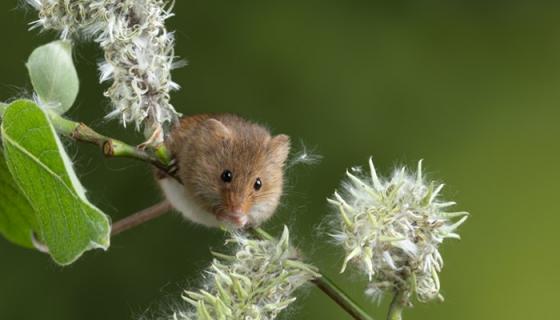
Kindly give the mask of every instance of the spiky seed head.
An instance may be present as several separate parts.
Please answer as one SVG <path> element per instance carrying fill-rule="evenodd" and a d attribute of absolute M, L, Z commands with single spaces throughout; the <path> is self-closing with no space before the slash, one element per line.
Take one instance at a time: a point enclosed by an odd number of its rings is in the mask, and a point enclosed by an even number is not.
<path fill-rule="evenodd" d="M 347 177 L 342 184 L 342 193 L 335 192 L 333 198 L 327 200 L 336 210 L 336 216 L 331 236 L 345 250 L 346 254 L 341 272 L 345 271 L 349 263 L 355 265 L 367 276 L 369 283 L 366 293 L 378 302 L 386 291 L 403 290 L 407 299 L 415 292 L 418 300 L 423 302 L 437 298 L 442 299 L 438 274 L 443 266 L 443 260 L 438 249 L 445 238 L 459 238 L 456 229 L 467 219 L 468 213 L 447 211 L 456 202 L 442 201 L 439 196 L 444 184 L 427 181 L 422 172 L 422 161 L 419 161 L 416 172 L 410 172 L 404 167 L 396 169 L 389 179 L 379 178 L 371 158 L 369 164 L 369 174 L 363 174 L 359 168 L 346 173 Z"/>

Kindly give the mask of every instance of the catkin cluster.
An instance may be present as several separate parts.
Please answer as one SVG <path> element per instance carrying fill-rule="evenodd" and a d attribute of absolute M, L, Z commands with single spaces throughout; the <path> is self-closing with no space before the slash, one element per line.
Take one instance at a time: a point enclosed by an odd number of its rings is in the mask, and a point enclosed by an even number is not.
<path fill-rule="evenodd" d="M 170 91 L 180 88 L 171 78 L 171 70 L 179 66 L 174 53 L 174 35 L 166 30 L 165 21 L 173 15 L 168 1 L 160 0 L 27 0 L 39 13 L 39 19 L 32 23 L 32 27 L 40 27 L 46 30 L 54 30 L 59 31 L 63 39 L 72 37 L 93 39 L 104 50 L 104 60 L 99 66 L 101 82 L 113 80 L 111 85 L 104 93 L 111 101 L 114 110 L 107 115 L 111 118 L 119 118 L 123 124 L 134 123 L 138 129 L 143 125 L 149 131 L 165 128 L 177 119 L 178 114 L 170 103 Z"/>
<path fill-rule="evenodd" d="M 185 310 L 176 310 L 169 320 L 209 320 L 224 319 L 271 320 L 276 318 L 278 314 L 297 299 L 293 296 L 295 290 L 310 280 L 319 276 L 315 268 L 298 260 L 297 254 L 294 248 L 290 245 L 288 230 L 285 226 L 281 239 L 256 240 L 239 233 L 234 234 L 228 242 L 233 243 L 237 246 L 236 252 L 231 256 L 215 253 L 216 258 L 206 272 L 206 281 L 204 289 L 196 291 L 185 291 L 183 298 L 191 307 Z"/>
<path fill-rule="evenodd" d="M 342 272 L 350 261 L 366 274 L 369 280 L 369 285 L 366 293 L 376 300 L 380 300 L 385 292 L 402 291 L 407 301 L 413 292 L 422 302 L 438 298 L 442 299 L 438 274 L 443 266 L 443 260 L 438 249 L 445 238 L 460 238 L 455 231 L 467 218 L 467 212 L 449 212 L 445 209 L 454 206 L 454 202 L 440 201 L 439 194 L 444 185 L 426 181 L 423 175 L 420 161 L 416 173 L 410 173 L 404 168 L 396 169 L 389 179 L 380 179 L 370 158 L 370 174 L 359 176 L 347 172 L 348 179 L 342 185 L 342 195 L 336 192 L 330 202 L 337 210 L 334 228 L 332 235 L 335 241 L 344 248 L 346 255 Z M 457 222 L 452 221 L 457 217 L 461 217 Z"/>

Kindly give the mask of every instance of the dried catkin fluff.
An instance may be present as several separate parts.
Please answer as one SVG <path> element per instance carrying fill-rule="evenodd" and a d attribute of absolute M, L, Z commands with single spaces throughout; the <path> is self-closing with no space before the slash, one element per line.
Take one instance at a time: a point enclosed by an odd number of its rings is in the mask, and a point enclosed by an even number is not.
<path fill-rule="evenodd" d="M 342 193 L 334 192 L 334 198 L 328 200 L 337 210 L 332 237 L 345 250 L 346 254 L 342 272 L 346 269 L 348 263 L 352 263 L 368 277 L 369 283 L 366 293 L 376 300 L 380 300 L 385 292 L 403 291 L 408 302 L 411 294 L 415 293 L 419 301 L 423 302 L 437 298 L 442 299 L 438 274 L 443 266 L 443 260 L 438 249 L 445 238 L 459 238 L 456 230 L 467 218 L 468 212 L 448 212 L 446 209 L 456 204 L 440 200 L 439 194 L 444 186 L 431 181 L 427 181 L 422 172 L 422 164 L 420 160 L 416 173 L 408 172 L 405 167 L 395 170 L 389 179 L 378 178 L 373 162 L 369 159 L 370 175 L 357 176 L 347 171 L 347 178 L 342 185 Z M 458 221 L 452 220 L 460 217 Z"/>
<path fill-rule="evenodd" d="M 298 260 L 297 254 L 294 248 L 290 245 L 288 230 L 285 226 L 281 239 L 254 240 L 241 233 L 234 233 L 228 242 L 237 245 L 237 251 L 231 256 L 220 254 L 215 254 L 216 258 L 205 272 L 205 283 L 204 288 L 196 291 L 185 291 L 183 298 L 191 306 L 185 310 L 177 310 L 167 319 L 180 320 L 211 320 L 222 319 L 271 320 L 276 318 L 278 314 L 295 301 L 294 291 L 310 280 L 319 276 L 315 268 Z"/>
<path fill-rule="evenodd" d="M 162 0 L 27 0 L 39 13 L 39 19 L 32 23 L 32 27 L 40 27 L 45 30 L 58 30 L 62 38 L 91 38 L 100 45 L 104 52 L 104 60 L 99 66 L 101 82 L 112 80 L 111 86 L 104 93 L 111 101 L 114 110 L 107 117 L 114 118 L 119 117 L 123 125 L 133 122 L 138 130 L 143 126 L 149 133 L 166 127 L 177 119 L 178 114 L 170 103 L 170 91 L 180 88 L 171 78 L 171 71 L 182 64 L 176 61 L 174 51 L 174 35 L 165 28 L 165 20 L 172 16 L 172 3 Z"/>

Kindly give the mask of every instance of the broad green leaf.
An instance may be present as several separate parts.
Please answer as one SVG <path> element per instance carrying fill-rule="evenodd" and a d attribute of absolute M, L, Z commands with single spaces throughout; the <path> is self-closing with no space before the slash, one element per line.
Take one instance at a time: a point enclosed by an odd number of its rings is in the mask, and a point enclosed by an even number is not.
<path fill-rule="evenodd" d="M 35 49 L 30 56 L 26 64 L 33 87 L 40 100 L 45 106 L 59 114 L 63 114 L 71 108 L 77 96 L 79 88 L 79 79 L 72 58 L 72 42 L 59 40 L 42 46 Z"/>
<path fill-rule="evenodd" d="M 38 228 L 36 232 L 48 249 L 55 262 L 64 265 L 72 263 L 86 251 L 93 248 L 108 248 L 110 240 L 110 229 L 108 217 L 87 201 L 84 190 L 72 168 L 71 163 L 44 111 L 31 101 L 20 100 L 11 104 L 5 111 L 1 128 L 2 139 L 7 166 L 19 188 L 29 201 L 34 210 Z"/>
<path fill-rule="evenodd" d="M 3 154 L 0 151 L 0 232 L 5 238 L 14 243 L 29 248 L 33 248 L 32 239 L 33 230 L 37 229 L 36 221 L 33 208 L 30 205 L 28 201 L 19 189 L 11 175 L 6 164 Z"/>

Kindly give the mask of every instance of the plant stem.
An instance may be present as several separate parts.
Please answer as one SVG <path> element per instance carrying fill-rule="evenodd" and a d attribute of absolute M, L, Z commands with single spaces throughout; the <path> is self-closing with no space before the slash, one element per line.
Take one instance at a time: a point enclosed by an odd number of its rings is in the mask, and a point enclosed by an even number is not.
<path fill-rule="evenodd" d="M 336 303 L 355 320 L 373 320 L 373 318 L 369 315 L 341 289 L 323 273 L 319 270 L 320 277 L 311 280 L 312 283 L 325 294 Z M 258 238 L 269 240 L 274 238 L 261 228 L 251 228 L 249 231 Z"/>
<path fill-rule="evenodd" d="M 373 318 L 369 315 L 359 306 L 344 292 L 322 272 L 320 272 L 322 276 L 311 281 L 317 286 L 317 287 L 331 299 L 335 302 L 355 320 L 373 320 Z"/>
<path fill-rule="evenodd" d="M 161 144 L 152 149 L 144 149 L 133 146 L 118 140 L 100 134 L 95 131 L 83 123 L 75 122 L 64 118 L 53 112 L 49 112 L 49 117 L 56 131 L 60 134 L 77 141 L 94 144 L 100 147 L 104 155 L 108 157 L 120 157 L 136 159 L 145 162 L 149 163 L 173 176 L 169 173 L 171 157 L 165 145 Z"/>
<path fill-rule="evenodd" d="M 161 216 L 171 210 L 171 204 L 167 201 L 163 201 L 152 206 L 142 210 L 112 224 L 111 231 L 111 236 L 114 236 L 122 232 L 135 227 L 146 222 L 154 219 Z"/>
<path fill-rule="evenodd" d="M 402 320 L 402 314 L 404 307 L 404 301 L 403 303 L 404 294 L 402 290 L 397 290 L 399 291 L 396 291 L 394 296 L 390 305 L 389 311 L 387 316 L 387 320 Z"/>

